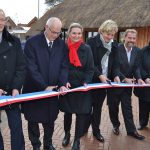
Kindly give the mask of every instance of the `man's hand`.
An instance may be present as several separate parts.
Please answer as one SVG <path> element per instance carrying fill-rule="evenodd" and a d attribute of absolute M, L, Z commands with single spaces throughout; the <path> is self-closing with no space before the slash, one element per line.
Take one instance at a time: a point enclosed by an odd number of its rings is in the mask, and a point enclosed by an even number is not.
<path fill-rule="evenodd" d="M 130 83 L 131 84 L 135 82 L 135 79 L 131 78 L 125 78 L 123 81 L 126 83 Z"/>
<path fill-rule="evenodd" d="M 145 82 L 141 79 L 139 79 L 137 80 L 138 84 L 145 84 Z"/>
<path fill-rule="evenodd" d="M 150 78 L 147 78 L 145 81 L 146 84 L 150 84 Z"/>
<path fill-rule="evenodd" d="M 46 87 L 45 91 L 51 91 L 55 88 L 57 88 L 57 86 L 49 86 L 47 87 Z"/>
<path fill-rule="evenodd" d="M 8 93 L 2 89 L 0 89 L 0 96 L 5 95 Z"/>
<path fill-rule="evenodd" d="M 4 91 L 1 89 L 0 90 L 0 95 L 1 97 Z"/>
<path fill-rule="evenodd" d="M 66 88 L 69 89 L 70 89 L 71 85 L 68 81 L 66 84 Z"/>
<path fill-rule="evenodd" d="M 18 95 L 19 95 L 19 91 L 17 89 L 13 89 L 12 92 L 12 96 L 15 97 Z"/>
<path fill-rule="evenodd" d="M 59 89 L 61 95 L 64 95 L 68 92 L 65 92 L 69 89 L 67 87 L 63 86 L 62 85 Z"/>

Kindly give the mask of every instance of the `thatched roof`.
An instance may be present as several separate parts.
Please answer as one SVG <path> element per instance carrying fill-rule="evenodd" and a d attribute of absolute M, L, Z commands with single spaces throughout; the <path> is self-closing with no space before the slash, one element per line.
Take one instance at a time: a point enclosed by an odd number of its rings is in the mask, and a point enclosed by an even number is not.
<path fill-rule="evenodd" d="M 27 34 L 30 35 L 35 34 L 39 32 L 44 29 L 44 26 L 48 18 L 53 16 L 58 17 L 62 20 L 63 24 L 63 28 L 68 28 L 69 24 L 73 22 L 78 22 L 82 24 L 84 28 L 98 28 L 102 22 L 108 19 L 112 19 L 112 20 L 116 21 L 119 27 L 141 27 L 150 26 L 150 1 L 148 0 L 64 0 L 64 2 L 47 11 L 36 23 L 28 32 Z"/>

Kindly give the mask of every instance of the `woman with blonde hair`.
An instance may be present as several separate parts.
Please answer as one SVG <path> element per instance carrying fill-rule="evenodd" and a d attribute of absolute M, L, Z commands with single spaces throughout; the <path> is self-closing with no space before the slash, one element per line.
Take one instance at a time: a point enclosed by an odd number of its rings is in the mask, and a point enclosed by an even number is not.
<path fill-rule="evenodd" d="M 97 35 L 88 39 L 87 42 L 90 46 L 92 50 L 93 54 L 95 69 L 93 80 L 94 83 L 106 83 L 110 81 L 110 80 L 118 82 L 120 82 L 120 80 L 118 76 L 117 75 L 117 66 L 119 63 L 117 62 L 118 60 L 117 50 L 118 44 L 115 40 L 114 42 L 115 33 L 118 31 L 118 27 L 115 21 L 111 20 L 105 20 L 107 21 L 103 22 L 99 28 L 98 33 Z M 106 89 L 97 89 L 92 91 L 92 98 L 93 102 L 92 104 L 93 108 L 91 113 L 89 121 L 85 130 L 86 133 L 90 124 L 92 125 L 93 134 L 96 139 L 101 142 L 104 142 L 104 138 L 101 133 L 99 128 L 101 119 L 101 115 L 103 103 L 106 96 Z"/>

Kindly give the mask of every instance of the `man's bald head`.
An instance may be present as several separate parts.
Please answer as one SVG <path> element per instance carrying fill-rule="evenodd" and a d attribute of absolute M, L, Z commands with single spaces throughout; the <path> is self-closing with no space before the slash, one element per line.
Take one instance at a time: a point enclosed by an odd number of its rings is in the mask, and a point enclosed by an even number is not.
<path fill-rule="evenodd" d="M 52 27 L 56 25 L 62 27 L 62 23 L 60 19 L 56 17 L 52 17 L 48 19 L 46 25 L 50 27 Z"/>
<path fill-rule="evenodd" d="M 46 37 L 50 40 L 48 41 L 53 41 L 57 38 L 58 38 L 61 33 L 62 23 L 60 19 L 56 17 L 52 17 L 48 19 L 46 23 L 45 29 L 45 33 Z"/>

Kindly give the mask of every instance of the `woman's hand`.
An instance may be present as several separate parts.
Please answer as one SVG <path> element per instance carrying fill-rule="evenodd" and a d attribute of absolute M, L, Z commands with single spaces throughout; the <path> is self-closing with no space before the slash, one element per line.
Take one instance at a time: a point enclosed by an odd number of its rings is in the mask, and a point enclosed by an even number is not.
<path fill-rule="evenodd" d="M 117 76 L 114 78 L 114 82 L 119 83 L 120 83 L 120 79 L 119 76 Z"/>
<path fill-rule="evenodd" d="M 107 83 L 107 82 L 109 79 L 104 75 L 100 75 L 99 78 L 102 83 Z"/>

